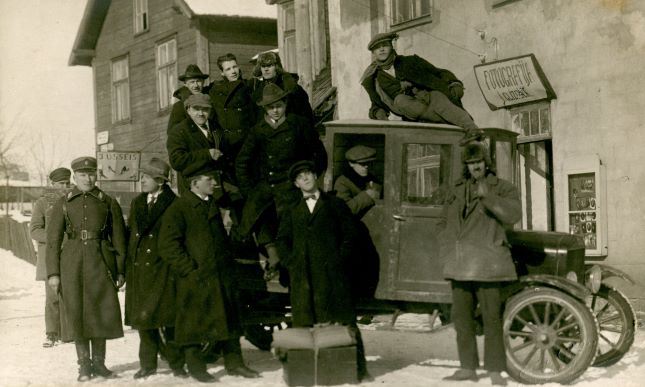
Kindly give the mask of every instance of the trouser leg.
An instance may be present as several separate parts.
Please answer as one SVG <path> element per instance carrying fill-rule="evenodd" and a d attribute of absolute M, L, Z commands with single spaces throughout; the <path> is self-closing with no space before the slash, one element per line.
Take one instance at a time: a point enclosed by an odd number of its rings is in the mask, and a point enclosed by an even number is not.
<path fill-rule="evenodd" d="M 224 356 L 225 369 L 229 370 L 244 366 L 240 342 L 239 338 L 231 339 L 219 342 L 222 348 L 223 358 Z"/>
<path fill-rule="evenodd" d="M 430 91 L 430 102 L 426 111 L 418 118 L 422 119 L 426 119 L 436 118 L 437 115 L 447 122 L 461 127 L 468 130 L 474 129 L 478 128 L 468 113 L 463 109 L 457 106 L 442 93 L 437 91 Z"/>
<path fill-rule="evenodd" d="M 59 299 L 58 294 L 48 285 L 45 280 L 46 296 L 45 311 L 46 333 L 49 334 L 56 334 L 58 337 L 60 334 L 60 322 Z"/>
<path fill-rule="evenodd" d="M 484 335 L 485 335 L 484 342 L 485 346 L 484 351 L 484 366 L 487 371 L 500 372 L 506 369 L 506 363 L 504 343 L 503 338 L 502 315 L 501 305 L 500 284 L 496 282 L 494 283 L 478 283 L 477 296 L 479 301 L 483 319 Z"/>
<path fill-rule="evenodd" d="M 140 367 L 143 369 L 157 369 L 157 358 L 159 349 L 160 337 L 158 329 L 150 329 L 148 330 L 140 330 L 138 331 L 140 339 L 139 352 Z"/>
<path fill-rule="evenodd" d="M 452 310 L 452 318 L 456 332 L 457 338 L 457 344 L 459 357 L 462 368 L 474 370 L 478 367 L 479 363 L 477 349 L 475 325 L 474 315 L 475 305 L 475 295 L 472 286 L 472 282 L 456 281 L 452 281 L 452 295 L 453 299 Z"/>
<path fill-rule="evenodd" d="M 180 346 L 177 345 L 174 339 L 174 334 L 175 330 L 174 327 L 164 327 L 163 331 L 165 338 L 165 347 L 164 354 L 168 362 L 169 366 L 172 370 L 183 368 L 185 361 L 185 353 Z"/>

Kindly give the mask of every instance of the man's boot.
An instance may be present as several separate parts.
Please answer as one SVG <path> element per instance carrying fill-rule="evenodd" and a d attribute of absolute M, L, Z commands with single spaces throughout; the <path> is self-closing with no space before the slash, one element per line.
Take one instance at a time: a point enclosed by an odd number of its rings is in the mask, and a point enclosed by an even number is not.
<path fill-rule="evenodd" d="M 91 366 L 90 353 L 89 342 L 86 340 L 76 340 L 75 343 L 79 367 L 79 375 L 77 379 L 79 382 L 83 382 L 91 380 Z"/>
<path fill-rule="evenodd" d="M 95 376 L 100 376 L 105 378 L 109 378 L 113 377 L 113 372 L 106 368 L 105 364 L 106 346 L 106 339 L 91 339 L 92 353 L 92 374 Z"/>

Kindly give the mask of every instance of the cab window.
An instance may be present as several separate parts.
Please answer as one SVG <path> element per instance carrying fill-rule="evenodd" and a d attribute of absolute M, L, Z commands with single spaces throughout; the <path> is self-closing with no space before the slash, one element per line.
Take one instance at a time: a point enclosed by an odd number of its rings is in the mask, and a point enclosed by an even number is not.
<path fill-rule="evenodd" d="M 449 188 L 450 175 L 451 145 L 443 144 L 413 143 L 404 144 L 403 160 L 402 201 L 413 204 L 434 205 L 441 205 Z"/>

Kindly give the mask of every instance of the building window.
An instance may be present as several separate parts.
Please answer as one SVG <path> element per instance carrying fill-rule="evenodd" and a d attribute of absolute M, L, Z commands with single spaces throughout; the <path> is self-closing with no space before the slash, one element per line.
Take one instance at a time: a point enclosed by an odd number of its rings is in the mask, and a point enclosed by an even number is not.
<path fill-rule="evenodd" d="M 158 94 L 159 106 L 159 110 L 167 109 L 171 104 L 174 90 L 176 89 L 177 72 L 176 65 L 176 40 L 172 39 L 162 43 L 157 46 L 157 57 L 156 61 L 157 65 Z"/>
<path fill-rule="evenodd" d="M 432 4 L 432 0 L 391 0 L 391 25 L 396 26 L 413 22 L 414 25 L 422 23 L 429 22 L 431 18 Z"/>
<path fill-rule="evenodd" d="M 519 134 L 518 138 L 519 172 L 524 217 L 523 218 L 523 228 L 531 230 L 553 231 L 555 227 L 554 211 L 553 170 L 553 152 L 551 138 L 551 113 L 549 103 L 539 103 L 516 108 L 511 110 L 512 129 Z"/>
<path fill-rule="evenodd" d="M 280 13 L 282 41 L 283 52 L 281 54 L 282 63 L 285 69 L 285 70 L 294 72 L 297 71 L 296 51 L 296 35 L 295 37 L 296 26 L 294 1 L 283 3 L 279 9 Z"/>
<path fill-rule="evenodd" d="M 137 34 L 148 30 L 148 0 L 133 0 L 133 5 L 134 13 L 133 11 L 134 19 L 134 33 Z"/>
<path fill-rule="evenodd" d="M 405 153 L 403 202 L 427 205 L 437 205 L 442 204 L 450 177 L 451 146 L 440 144 L 405 144 L 404 152 Z"/>
<path fill-rule="evenodd" d="M 114 123 L 126 120 L 130 118 L 129 76 L 128 56 L 112 60 L 111 72 L 112 90 L 112 122 Z"/>

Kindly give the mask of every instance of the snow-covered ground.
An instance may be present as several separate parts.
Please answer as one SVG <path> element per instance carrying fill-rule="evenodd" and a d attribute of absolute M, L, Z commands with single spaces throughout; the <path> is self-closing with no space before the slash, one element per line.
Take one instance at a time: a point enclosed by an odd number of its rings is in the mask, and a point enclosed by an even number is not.
<path fill-rule="evenodd" d="M 10 252 L 0 249 L 0 315 L 0 386 L 11 386 L 70 385 L 76 383 L 77 369 L 74 344 L 65 344 L 46 349 L 41 347 L 44 337 L 44 282 L 34 281 L 35 271 L 33 266 L 17 258 Z M 484 377 L 477 383 L 468 382 L 460 384 L 444 382 L 441 378 L 452 373 L 457 366 L 453 328 L 443 328 L 429 334 L 427 315 L 402 315 L 396 323 L 402 331 L 382 330 L 385 319 L 381 318 L 363 329 L 363 333 L 368 357 L 368 368 L 375 380 L 362 385 L 369 386 L 463 386 L 490 385 L 490 380 Z M 93 379 L 90 383 L 105 385 L 201 385 L 191 379 L 177 379 L 172 376 L 165 362 L 160 362 L 159 373 L 144 380 L 135 380 L 131 377 L 138 369 L 138 337 L 135 331 L 127 328 L 124 338 L 108 341 L 107 366 L 118 373 L 118 378 L 109 380 Z M 591 368 L 573 384 L 577 386 L 643 386 L 645 377 L 645 331 L 639 328 L 632 350 L 617 364 L 608 368 Z M 217 377 L 219 385 L 249 387 L 260 387 L 285 386 L 280 363 L 268 352 L 260 351 L 243 341 L 244 356 L 249 366 L 261 372 L 262 378 L 251 380 L 226 375 L 221 361 L 209 366 L 209 372 Z M 509 386 L 520 385 L 509 380 Z M 120 293 L 122 303 L 124 293 Z"/>

